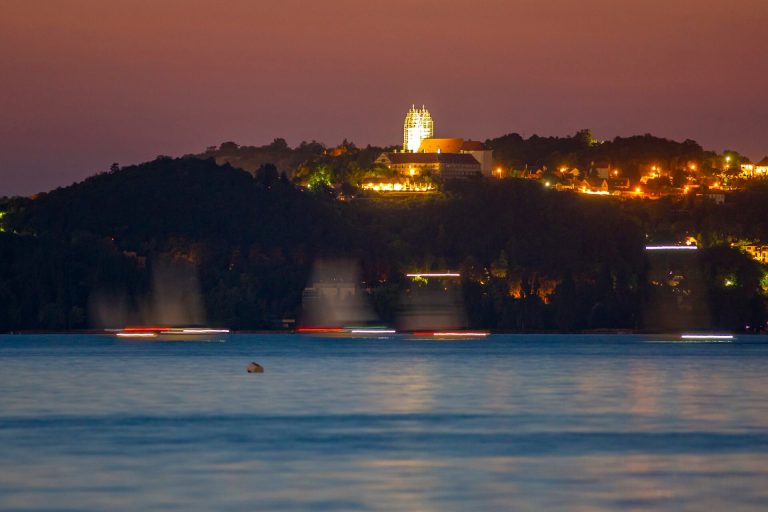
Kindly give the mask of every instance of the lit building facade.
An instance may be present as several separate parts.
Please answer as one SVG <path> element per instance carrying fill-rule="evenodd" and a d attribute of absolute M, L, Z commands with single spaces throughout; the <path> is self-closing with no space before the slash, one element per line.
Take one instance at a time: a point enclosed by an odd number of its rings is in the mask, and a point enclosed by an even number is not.
<path fill-rule="evenodd" d="M 417 152 L 423 140 L 432 137 L 434 133 L 434 124 L 431 116 L 428 110 L 423 106 L 419 110 L 413 105 L 406 115 L 404 123 L 403 150 L 409 152 Z"/>
<path fill-rule="evenodd" d="M 768 156 L 760 162 L 756 164 L 748 163 L 750 164 L 743 164 L 740 166 L 741 172 L 742 177 L 749 178 L 763 178 L 768 177 Z"/>
<path fill-rule="evenodd" d="M 768 245 L 750 244 L 742 247 L 752 258 L 759 262 L 764 264 L 768 264 Z"/>
<path fill-rule="evenodd" d="M 468 140 L 461 138 L 429 138 L 423 140 L 418 151 L 421 153 L 457 153 L 472 155 L 480 164 L 480 169 L 483 176 L 491 177 L 493 173 L 493 163 L 492 150 L 487 149 L 483 143 L 478 141 Z"/>
<path fill-rule="evenodd" d="M 377 158 L 376 163 L 386 167 L 405 177 L 418 177 L 427 175 L 441 178 L 445 180 L 476 177 L 481 175 L 481 165 L 471 154 L 465 153 L 384 153 Z"/>

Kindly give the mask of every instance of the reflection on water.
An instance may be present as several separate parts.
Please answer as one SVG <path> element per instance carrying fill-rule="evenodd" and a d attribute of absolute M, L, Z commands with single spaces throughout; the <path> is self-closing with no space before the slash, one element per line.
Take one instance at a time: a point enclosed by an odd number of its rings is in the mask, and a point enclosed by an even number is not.
<path fill-rule="evenodd" d="M 428 362 L 421 360 L 405 365 L 394 365 L 382 368 L 370 373 L 365 383 L 366 394 L 377 397 L 376 408 L 390 412 L 420 412 L 430 410 L 434 402 L 435 385 L 429 374 L 431 368 Z"/>
<path fill-rule="evenodd" d="M 321 340 L 289 335 L 251 336 L 230 336 L 224 344 L 162 344 L 122 342 L 106 336 L 0 337 L 0 509 L 140 510 L 145 509 L 210 510 L 276 509 L 362 510 L 762 510 L 768 502 L 768 379 L 764 371 L 768 356 L 768 339 L 751 338 L 749 343 L 684 345 L 645 343 L 642 337 L 536 336 L 492 336 L 479 342 L 419 343 L 397 340 Z M 245 364 L 254 359 L 267 369 L 262 375 L 245 374 Z"/>

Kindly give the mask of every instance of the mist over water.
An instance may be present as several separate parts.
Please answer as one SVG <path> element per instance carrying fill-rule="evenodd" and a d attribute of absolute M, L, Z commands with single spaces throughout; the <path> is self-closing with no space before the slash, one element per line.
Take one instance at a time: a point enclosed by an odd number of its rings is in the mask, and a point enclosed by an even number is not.
<path fill-rule="evenodd" d="M 340 259 L 319 259 L 314 263 L 312 274 L 302 295 L 302 325 L 312 327 L 332 327 L 348 325 L 363 325 L 371 323 L 377 323 L 379 319 L 371 306 L 367 295 L 362 288 L 359 265 L 354 260 Z"/>
<path fill-rule="evenodd" d="M 128 342 L 105 336 L 57 336 L 0 336 L 0 509 L 5 510 L 464 510 L 764 510 L 768 499 L 768 385 L 768 337 L 740 337 L 733 343 L 677 343 L 674 338 L 633 336 L 496 335 L 474 341 L 416 342 L 399 339 L 321 339 L 292 335 L 230 335 L 224 343 Z M 246 375 L 244 366 L 253 359 L 266 367 L 263 375 Z"/>
<path fill-rule="evenodd" d="M 166 259 L 158 259 L 152 263 L 152 280 L 150 293 L 131 297 L 123 290 L 106 287 L 96 289 L 89 299 L 89 317 L 93 328 L 120 328 L 131 325 L 187 326 L 206 324 L 206 317 L 198 275 L 198 270 L 194 265 L 181 261 Z"/>

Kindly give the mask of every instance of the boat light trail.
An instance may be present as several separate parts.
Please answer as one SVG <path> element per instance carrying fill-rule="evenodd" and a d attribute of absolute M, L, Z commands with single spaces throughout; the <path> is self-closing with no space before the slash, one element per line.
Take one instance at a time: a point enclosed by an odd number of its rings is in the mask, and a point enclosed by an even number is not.
<path fill-rule="evenodd" d="M 646 246 L 645 249 L 649 251 L 670 250 L 696 250 L 699 248 L 693 245 L 679 246 L 666 246 L 663 245 L 659 246 Z"/>
<path fill-rule="evenodd" d="M 729 340 L 734 339 L 734 335 L 725 335 L 721 334 L 711 335 L 702 335 L 688 334 L 684 334 L 680 337 L 683 339 L 706 340 Z"/>
<path fill-rule="evenodd" d="M 489 332 L 475 332 L 467 331 L 469 332 L 453 331 L 414 331 L 413 334 L 417 336 L 454 337 L 484 337 L 489 335 Z"/>
<path fill-rule="evenodd" d="M 473 337 L 483 337 L 488 336 L 489 333 L 485 332 L 436 332 L 432 335 L 437 336 L 441 336 L 462 337 L 466 336 Z"/>
<path fill-rule="evenodd" d="M 424 278 L 433 277 L 461 277 L 461 273 L 408 273 L 405 277 L 420 277 Z"/>
<path fill-rule="evenodd" d="M 222 333 L 227 333 L 231 332 L 227 329 L 219 329 L 197 328 L 187 328 L 177 331 L 175 330 L 170 332 L 182 334 L 201 334 Z"/>
<path fill-rule="evenodd" d="M 385 329 L 352 329 L 350 332 L 353 334 L 395 334 L 396 332 L 395 330 Z"/>

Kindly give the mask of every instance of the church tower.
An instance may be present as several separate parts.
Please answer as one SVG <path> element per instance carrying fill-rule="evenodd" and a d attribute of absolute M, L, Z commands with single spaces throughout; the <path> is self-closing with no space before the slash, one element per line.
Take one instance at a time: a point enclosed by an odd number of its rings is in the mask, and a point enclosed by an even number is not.
<path fill-rule="evenodd" d="M 406 115 L 404 123 L 404 128 L 403 151 L 416 152 L 419 148 L 422 141 L 427 138 L 432 138 L 434 133 L 434 127 L 432 118 L 428 110 L 423 105 L 419 110 L 413 105 Z"/>

